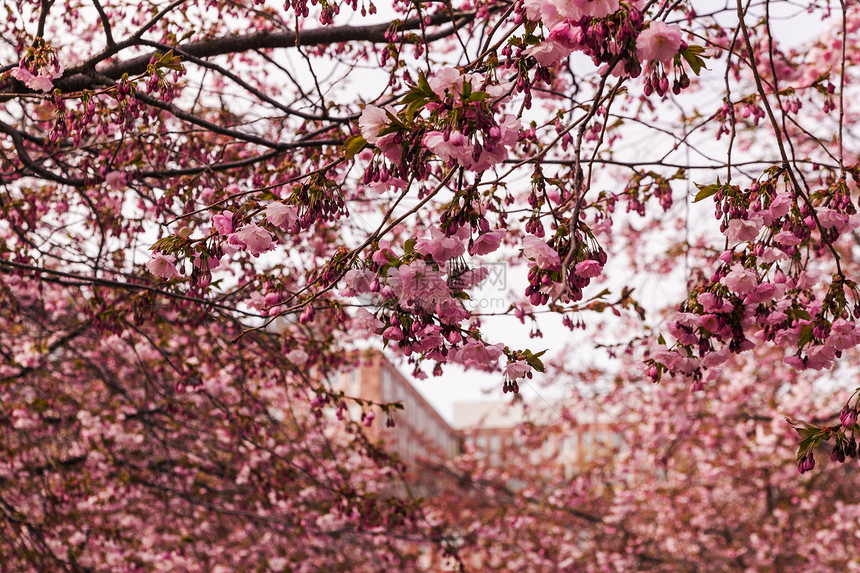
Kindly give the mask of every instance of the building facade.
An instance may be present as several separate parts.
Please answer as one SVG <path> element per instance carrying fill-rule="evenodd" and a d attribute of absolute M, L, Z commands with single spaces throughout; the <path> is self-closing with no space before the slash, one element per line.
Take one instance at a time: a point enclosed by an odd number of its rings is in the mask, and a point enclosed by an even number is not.
<path fill-rule="evenodd" d="M 497 466 L 511 459 L 511 454 L 527 455 L 532 463 L 550 462 L 569 478 L 619 445 L 617 437 L 609 433 L 607 421 L 591 415 L 579 416 L 573 431 L 563 433 L 547 432 L 537 440 L 524 436 L 520 426 L 528 420 L 537 427 L 551 428 L 557 424 L 558 415 L 548 404 L 542 407 L 503 401 L 486 401 L 454 404 L 454 425 L 448 423 L 421 395 L 407 378 L 378 351 L 369 351 L 358 368 L 342 376 L 340 389 L 348 396 L 380 403 L 399 402 L 405 408 L 394 411 L 394 428 L 386 427 L 385 420 L 376 420 L 367 431 L 369 438 L 382 440 L 405 459 L 443 460 L 453 458 L 464 450 L 478 454 Z M 361 414 L 358 410 L 352 413 L 354 418 Z"/>
<path fill-rule="evenodd" d="M 343 376 L 341 387 L 346 395 L 380 403 L 400 402 L 405 407 L 392 415 L 396 426 L 392 428 L 386 427 L 385 420 L 377 420 L 368 430 L 368 435 L 373 438 L 380 438 L 405 458 L 425 458 L 448 459 L 457 455 L 460 450 L 460 436 L 434 408 L 423 398 L 406 377 L 379 352 L 369 352 L 359 367 Z"/>

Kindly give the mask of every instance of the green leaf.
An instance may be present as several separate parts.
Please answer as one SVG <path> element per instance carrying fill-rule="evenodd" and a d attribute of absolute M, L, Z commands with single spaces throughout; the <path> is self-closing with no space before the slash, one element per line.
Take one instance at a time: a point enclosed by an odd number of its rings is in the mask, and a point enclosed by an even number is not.
<path fill-rule="evenodd" d="M 714 195 L 719 191 L 721 187 L 717 184 L 707 185 L 709 186 L 701 185 L 696 184 L 699 191 L 696 195 L 693 202 L 695 203 L 701 201 Z"/>
<path fill-rule="evenodd" d="M 605 298 L 607 296 L 611 294 L 610 288 L 606 288 L 601 291 L 601 292 L 597 294 L 592 297 L 592 300 Z"/>
<path fill-rule="evenodd" d="M 407 121 L 412 121 L 415 115 L 421 111 L 425 106 L 427 102 L 426 98 L 422 97 L 421 98 L 413 101 L 406 107 L 405 112 L 406 117 Z"/>
<path fill-rule="evenodd" d="M 403 126 L 401 125 L 403 125 L 399 118 L 390 111 L 388 109 L 384 109 L 386 115 L 391 122 L 392 126 L 397 125 Z"/>
<path fill-rule="evenodd" d="M 404 96 L 398 104 L 406 104 L 411 103 L 415 101 L 421 100 L 425 100 L 427 97 L 418 90 L 414 89 Z"/>
<path fill-rule="evenodd" d="M 367 142 L 362 135 L 358 134 L 349 138 L 344 142 L 343 147 L 344 152 L 347 159 L 351 158 L 358 154 L 365 146 Z"/>
<path fill-rule="evenodd" d="M 817 445 L 816 436 L 814 435 L 810 435 L 803 439 L 798 446 L 798 451 L 796 459 L 798 461 L 805 456 L 809 449 Z"/>
<path fill-rule="evenodd" d="M 703 47 L 695 45 L 690 45 L 679 53 L 686 61 L 689 65 L 692 71 L 698 76 L 703 68 L 706 69 L 705 62 L 701 55 L 704 51 Z"/>
<path fill-rule="evenodd" d="M 814 336 L 813 331 L 813 327 L 807 323 L 802 329 L 799 336 L 798 341 L 798 348 L 802 348 L 808 344 L 813 341 Z"/>
<path fill-rule="evenodd" d="M 175 237 L 171 235 L 171 236 L 164 237 L 158 240 L 151 246 L 149 250 L 163 252 L 170 249 L 174 245 L 176 241 Z"/>
<path fill-rule="evenodd" d="M 542 373 L 546 372 L 545 366 L 540 359 L 541 356 L 547 352 L 547 349 L 537 353 L 533 353 L 529 350 L 525 350 L 522 355 L 525 359 L 528 364 L 535 370 Z"/>
<path fill-rule="evenodd" d="M 165 54 L 160 56 L 156 63 L 156 67 L 170 69 L 176 71 L 180 71 L 183 69 L 181 63 L 181 58 L 173 53 L 172 49 Z"/>
<path fill-rule="evenodd" d="M 420 92 L 427 97 L 434 97 L 435 95 L 426 78 L 426 76 L 423 72 L 419 72 L 419 78 L 417 86 Z"/>
<path fill-rule="evenodd" d="M 471 97 L 472 91 L 472 86 L 470 81 L 464 81 L 463 84 L 463 88 L 462 99 L 465 101 L 469 101 Z"/>
<path fill-rule="evenodd" d="M 535 356 L 529 356 L 526 361 L 529 365 L 535 370 L 544 374 L 546 370 L 541 360 Z"/>

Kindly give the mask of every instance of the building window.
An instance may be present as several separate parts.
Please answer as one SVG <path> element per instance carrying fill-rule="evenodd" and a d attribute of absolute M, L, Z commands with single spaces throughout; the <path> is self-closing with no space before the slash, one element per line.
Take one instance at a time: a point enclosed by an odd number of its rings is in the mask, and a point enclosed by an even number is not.
<path fill-rule="evenodd" d="M 382 401 L 388 401 L 392 393 L 392 385 L 391 374 L 387 368 L 383 368 L 382 377 L 381 397 L 380 397 Z"/>
<path fill-rule="evenodd" d="M 501 436 L 497 435 L 492 435 L 490 438 L 490 450 L 495 453 L 500 451 L 501 447 Z"/>

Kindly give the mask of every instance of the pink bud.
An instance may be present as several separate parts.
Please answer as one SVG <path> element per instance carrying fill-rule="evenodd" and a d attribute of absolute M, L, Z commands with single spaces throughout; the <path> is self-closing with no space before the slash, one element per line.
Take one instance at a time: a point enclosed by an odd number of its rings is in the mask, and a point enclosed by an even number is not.
<path fill-rule="evenodd" d="M 300 323 L 304 325 L 312 321 L 314 317 L 314 309 L 312 306 L 308 306 L 303 312 L 300 317 Z"/>

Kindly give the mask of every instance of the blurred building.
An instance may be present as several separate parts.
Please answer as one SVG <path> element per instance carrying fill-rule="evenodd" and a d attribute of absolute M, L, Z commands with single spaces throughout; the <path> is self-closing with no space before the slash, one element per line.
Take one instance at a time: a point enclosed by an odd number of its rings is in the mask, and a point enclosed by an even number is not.
<path fill-rule="evenodd" d="M 344 375 L 341 388 L 347 395 L 379 403 L 399 402 L 404 406 L 404 410 L 397 410 L 394 415 L 395 427 L 387 428 L 384 420 L 377 420 L 367 432 L 371 437 L 384 439 L 386 443 L 406 458 L 426 458 L 447 459 L 459 454 L 460 436 L 434 408 L 429 404 L 403 375 L 379 352 L 370 352 L 360 367 Z"/>
<path fill-rule="evenodd" d="M 556 426 L 560 421 L 561 414 L 548 404 L 540 405 L 521 403 L 511 404 L 505 401 L 485 401 L 454 404 L 454 424 L 459 430 L 465 449 L 485 454 L 491 465 L 501 465 L 505 460 L 510 461 L 510 454 L 527 455 L 532 463 L 550 462 L 570 477 L 619 444 L 618 436 L 611 433 L 606 418 L 582 414 L 577 417 L 574 430 L 569 432 L 541 431 Z M 523 432 L 524 425 L 527 421 L 535 430 L 529 434 Z"/>
<path fill-rule="evenodd" d="M 374 439 L 381 438 L 406 459 L 422 458 L 439 460 L 450 459 L 465 450 L 485 456 L 491 465 L 498 465 L 520 456 L 528 456 L 532 463 L 551 462 L 569 478 L 619 444 L 618 436 L 609 433 L 607 419 L 584 414 L 577 416 L 574 431 L 562 433 L 549 431 L 541 433 L 540 428 L 549 429 L 558 424 L 560 414 L 547 404 L 539 405 L 501 401 L 455 403 L 453 424 L 449 424 L 420 394 L 408 379 L 378 351 L 370 351 L 360 367 L 342 376 L 341 389 L 347 395 L 379 403 L 400 402 L 405 408 L 394 413 L 395 428 L 387 428 L 384 419 L 378 419 L 366 432 Z M 529 434 L 523 432 L 524 422 L 528 422 L 537 430 Z"/>

